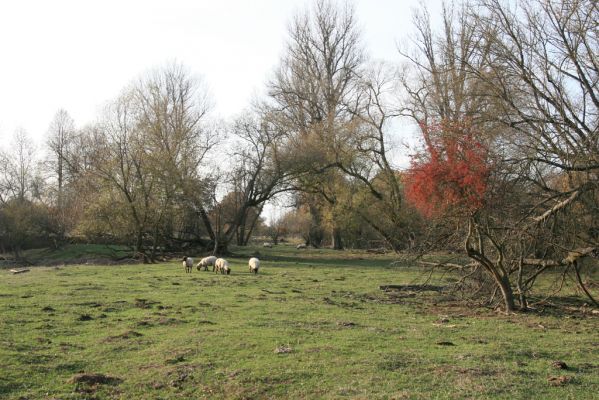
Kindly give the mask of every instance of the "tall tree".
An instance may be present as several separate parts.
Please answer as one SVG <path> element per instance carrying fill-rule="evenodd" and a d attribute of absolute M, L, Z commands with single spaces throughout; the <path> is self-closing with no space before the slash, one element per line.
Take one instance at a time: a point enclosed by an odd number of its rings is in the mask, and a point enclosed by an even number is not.
<path fill-rule="evenodd" d="M 301 154 L 297 166 L 308 172 L 298 183 L 298 188 L 315 186 L 319 174 L 338 165 L 339 149 L 345 146 L 341 128 L 353 119 L 350 109 L 356 102 L 356 89 L 361 69 L 366 58 L 363 51 L 353 8 L 347 3 L 341 5 L 327 0 L 317 0 L 309 10 L 296 15 L 289 27 L 289 38 L 286 50 L 274 79 L 269 83 L 269 91 L 280 127 L 290 133 L 289 145 L 295 148 L 296 153 Z M 320 200 L 306 195 L 311 211 L 314 227 L 322 226 L 322 211 L 319 206 Z M 320 245 L 320 234 L 315 229 L 311 239 L 313 245 Z"/>
<path fill-rule="evenodd" d="M 65 186 L 70 177 L 72 170 L 69 163 L 72 158 L 73 148 L 75 144 L 75 129 L 74 122 L 66 110 L 60 109 L 55 115 L 48 129 L 47 147 L 49 151 L 47 161 L 47 165 L 52 178 L 56 180 L 56 188 L 54 197 L 57 223 L 57 234 L 59 240 L 63 240 L 67 229 L 66 224 L 67 217 L 66 212 Z"/>
<path fill-rule="evenodd" d="M 519 297 L 521 309 L 527 307 L 526 294 L 539 274 L 551 266 L 577 269 L 568 254 L 588 255 L 597 245 L 597 238 L 589 234 L 589 227 L 597 218 L 597 94 L 597 68 L 593 60 L 598 48 L 597 31 L 597 5 L 591 2 L 577 1 L 560 3 L 539 1 L 513 2 L 490 0 L 474 4 L 466 4 L 455 14 L 446 8 L 443 31 L 434 35 L 426 13 L 416 19 L 419 40 L 417 46 L 420 56 L 410 56 L 417 77 L 414 86 L 405 85 L 411 97 L 410 113 L 421 125 L 428 159 L 411 172 L 413 177 L 432 178 L 431 195 L 441 187 L 444 201 L 461 197 L 468 211 L 452 215 L 456 230 L 461 232 L 466 254 L 474 260 L 474 268 L 483 268 L 502 292 L 506 311 L 515 309 L 515 295 Z M 480 144 L 490 165 L 485 167 L 475 146 Z M 428 184 L 422 179 L 419 184 L 420 196 Z M 445 162 L 440 170 L 435 164 L 440 156 Z M 581 220 L 580 225 L 567 223 L 571 219 Z"/>

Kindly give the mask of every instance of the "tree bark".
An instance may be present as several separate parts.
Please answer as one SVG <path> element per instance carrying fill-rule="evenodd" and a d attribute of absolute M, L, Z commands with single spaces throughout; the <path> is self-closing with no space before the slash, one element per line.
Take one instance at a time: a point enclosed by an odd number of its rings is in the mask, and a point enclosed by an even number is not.
<path fill-rule="evenodd" d="M 514 312 L 516 308 L 515 306 L 514 297 L 510 282 L 508 276 L 502 276 L 500 280 L 497 282 L 501 292 L 504 300 L 504 304 L 506 313 Z"/>
<path fill-rule="evenodd" d="M 316 248 L 320 247 L 322 243 L 323 237 L 322 222 L 322 218 L 319 210 L 317 206 L 313 204 L 309 204 L 310 213 L 311 217 L 311 224 L 309 234 L 309 244 Z"/>
<path fill-rule="evenodd" d="M 333 229 L 332 234 L 332 249 L 337 250 L 342 250 L 343 248 L 342 238 L 341 231 L 336 225 Z"/>

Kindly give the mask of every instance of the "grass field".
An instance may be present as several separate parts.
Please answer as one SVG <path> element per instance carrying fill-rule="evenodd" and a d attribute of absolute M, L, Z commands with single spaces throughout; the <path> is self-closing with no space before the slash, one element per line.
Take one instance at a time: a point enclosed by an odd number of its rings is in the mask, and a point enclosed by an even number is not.
<path fill-rule="evenodd" d="M 271 250 L 260 248 L 263 268 L 257 276 L 247 273 L 247 257 L 254 249 L 234 249 L 239 258 L 230 258 L 233 271 L 229 277 L 202 271 L 186 275 L 179 261 L 151 265 L 38 267 L 17 276 L 0 269 L 0 399 L 167 399 L 224 398 L 241 399 L 281 398 L 438 399 L 488 398 L 509 399 L 593 399 L 599 392 L 599 317 L 590 313 L 535 313 L 503 315 L 487 309 L 471 309 L 450 300 L 446 294 L 434 292 L 380 291 L 380 284 L 412 284 L 424 280 L 424 273 L 411 265 L 391 264 L 392 256 L 318 250 L 301 251 L 281 246 Z M 551 364 L 559 359 L 567 364 L 569 369 L 559 370 Z M 439 286 L 450 276 L 432 279 Z"/>

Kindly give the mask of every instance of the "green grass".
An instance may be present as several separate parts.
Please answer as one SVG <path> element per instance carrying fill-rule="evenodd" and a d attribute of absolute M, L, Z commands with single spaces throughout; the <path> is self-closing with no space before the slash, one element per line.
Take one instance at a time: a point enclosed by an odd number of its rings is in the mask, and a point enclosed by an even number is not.
<path fill-rule="evenodd" d="M 258 248 L 234 249 L 240 258 L 230 258 L 233 274 L 224 276 L 202 271 L 186 275 L 179 261 L 153 265 L 40 267 L 16 276 L 0 270 L 0 399 L 83 399 L 280 398 L 439 399 L 488 398 L 591 399 L 599 390 L 599 340 L 598 317 L 587 314 L 517 314 L 505 316 L 486 309 L 467 309 L 439 292 L 387 293 L 378 289 L 379 284 L 407 284 L 422 281 L 426 275 L 419 269 L 400 264 L 390 267 L 391 256 L 321 250 L 298 251 L 288 245 L 269 249 Z M 105 374 L 121 380 L 113 383 L 92 385 L 70 382 L 72 376 L 80 372 Z M 257 250 L 262 254 L 262 269 L 257 276 L 247 273 L 247 256 Z M 560 386 L 549 385 L 548 377 L 566 375 L 570 381 Z M 567 370 L 555 370 L 550 363 L 561 359 L 571 367 Z M 450 277 L 435 276 L 435 285 Z M 276 349 L 291 349 L 277 354 Z"/>

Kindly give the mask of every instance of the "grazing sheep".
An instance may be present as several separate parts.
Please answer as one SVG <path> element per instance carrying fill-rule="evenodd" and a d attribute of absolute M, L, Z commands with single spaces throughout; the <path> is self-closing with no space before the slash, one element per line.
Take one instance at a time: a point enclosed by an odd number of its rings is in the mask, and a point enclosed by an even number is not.
<path fill-rule="evenodd" d="M 214 256 L 210 256 L 208 257 L 202 258 L 198 264 L 197 265 L 197 270 L 200 271 L 202 267 L 206 271 L 208 270 L 208 266 L 212 266 L 213 268 L 213 273 L 215 268 L 214 265 L 217 259 L 218 258 Z"/>
<path fill-rule="evenodd" d="M 250 273 L 255 272 L 253 273 L 257 274 L 260 266 L 260 260 L 257 258 L 253 257 L 249 259 L 249 263 L 248 264 Z"/>
<path fill-rule="evenodd" d="M 266 242 L 264 244 L 263 242 L 263 247 L 267 248 L 271 248 L 273 247 L 272 243 Z"/>
<path fill-rule="evenodd" d="M 230 274 L 231 270 L 229 266 L 228 261 L 222 258 L 218 258 L 215 262 L 215 272 L 217 273 L 226 274 Z"/>
<path fill-rule="evenodd" d="M 306 244 L 299 244 L 295 247 L 298 249 L 305 249 L 307 248 Z"/>
<path fill-rule="evenodd" d="M 193 258 L 185 256 L 184 256 L 182 260 L 183 261 L 182 263 L 185 269 L 186 273 L 190 273 L 192 272 L 193 264 Z"/>

